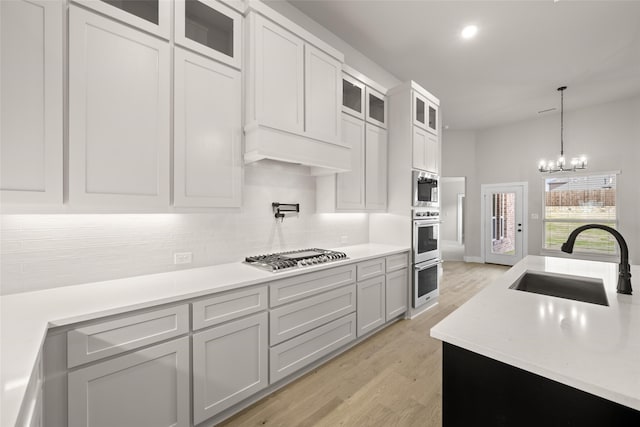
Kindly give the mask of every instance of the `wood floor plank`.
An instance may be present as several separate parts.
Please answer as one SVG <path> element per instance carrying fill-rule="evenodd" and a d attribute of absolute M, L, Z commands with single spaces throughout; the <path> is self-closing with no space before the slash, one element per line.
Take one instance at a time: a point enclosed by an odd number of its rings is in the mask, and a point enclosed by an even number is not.
<path fill-rule="evenodd" d="M 506 271 L 508 267 L 486 264 L 477 264 L 452 261 L 444 263 L 444 272 L 438 304 L 413 320 L 399 321 L 365 341 L 222 423 L 226 427 L 277 426 L 332 427 L 336 426 L 355 427 L 414 427 L 441 426 L 441 389 L 442 361 L 441 342 L 430 337 L 429 332 L 432 327 Z"/>

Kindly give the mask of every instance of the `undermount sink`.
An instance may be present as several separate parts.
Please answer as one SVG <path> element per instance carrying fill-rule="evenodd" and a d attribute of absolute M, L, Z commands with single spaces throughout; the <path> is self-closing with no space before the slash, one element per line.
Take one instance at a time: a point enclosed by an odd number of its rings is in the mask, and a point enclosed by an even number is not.
<path fill-rule="evenodd" d="M 574 276 L 563 276 L 540 273 L 526 272 L 509 288 L 512 289 L 568 299 L 607 306 L 609 306 L 602 279 Z"/>

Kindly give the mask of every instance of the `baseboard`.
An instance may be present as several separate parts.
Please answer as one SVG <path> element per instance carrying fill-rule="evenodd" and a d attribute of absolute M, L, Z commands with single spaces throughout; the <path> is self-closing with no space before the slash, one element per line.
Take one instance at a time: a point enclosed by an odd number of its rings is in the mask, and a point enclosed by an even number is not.
<path fill-rule="evenodd" d="M 484 263 L 484 259 L 483 261 L 482 257 L 468 256 L 464 256 L 464 258 L 463 258 L 465 262 L 474 263 Z"/>

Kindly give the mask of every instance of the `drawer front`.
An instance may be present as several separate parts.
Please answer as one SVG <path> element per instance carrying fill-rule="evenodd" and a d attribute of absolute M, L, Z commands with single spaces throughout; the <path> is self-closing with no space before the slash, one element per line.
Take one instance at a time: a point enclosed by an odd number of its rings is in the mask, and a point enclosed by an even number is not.
<path fill-rule="evenodd" d="M 356 269 L 355 265 L 350 265 L 329 269 L 281 280 L 274 282 L 270 285 L 270 306 L 275 307 L 287 303 L 299 300 L 303 298 L 315 295 L 355 282 L 356 276 Z"/>
<path fill-rule="evenodd" d="M 192 315 L 193 323 L 193 329 L 196 330 L 228 321 L 237 318 L 267 309 L 267 286 L 262 287 L 239 291 L 236 291 L 194 302 L 192 305 L 193 311 Z"/>
<path fill-rule="evenodd" d="M 407 268 L 409 264 L 409 252 L 404 252 L 406 253 L 402 253 L 389 256 L 386 257 L 386 271 L 387 273 L 405 268 Z"/>
<path fill-rule="evenodd" d="M 384 274 L 385 274 L 385 258 L 379 258 L 377 259 L 371 260 L 357 264 L 357 280 L 360 281 L 364 280 Z"/>
<path fill-rule="evenodd" d="M 127 351 L 183 334 L 189 332 L 188 304 L 177 306 L 104 322 L 67 331 L 67 364 L 69 368 Z"/>
<path fill-rule="evenodd" d="M 274 383 L 290 374 L 327 355 L 354 340 L 356 335 L 356 313 L 341 318 L 281 344 L 270 349 L 270 383 Z"/>
<path fill-rule="evenodd" d="M 333 290 L 320 295 L 292 303 L 275 309 L 270 312 L 270 345 L 274 345 L 289 339 L 355 311 L 356 307 L 356 285 L 352 284 L 345 287 Z"/>

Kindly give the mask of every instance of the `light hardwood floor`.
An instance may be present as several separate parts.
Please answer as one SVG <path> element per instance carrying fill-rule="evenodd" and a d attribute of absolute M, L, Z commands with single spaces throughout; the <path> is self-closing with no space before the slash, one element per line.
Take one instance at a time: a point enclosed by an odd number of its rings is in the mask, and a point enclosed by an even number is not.
<path fill-rule="evenodd" d="M 441 426 L 441 342 L 430 337 L 429 332 L 432 327 L 504 272 L 509 267 L 451 261 L 445 262 L 439 304 L 412 320 L 399 321 L 322 366 L 260 401 L 221 424 L 228 427 L 247 426 L 349 426 L 367 427 L 380 426 Z"/>

